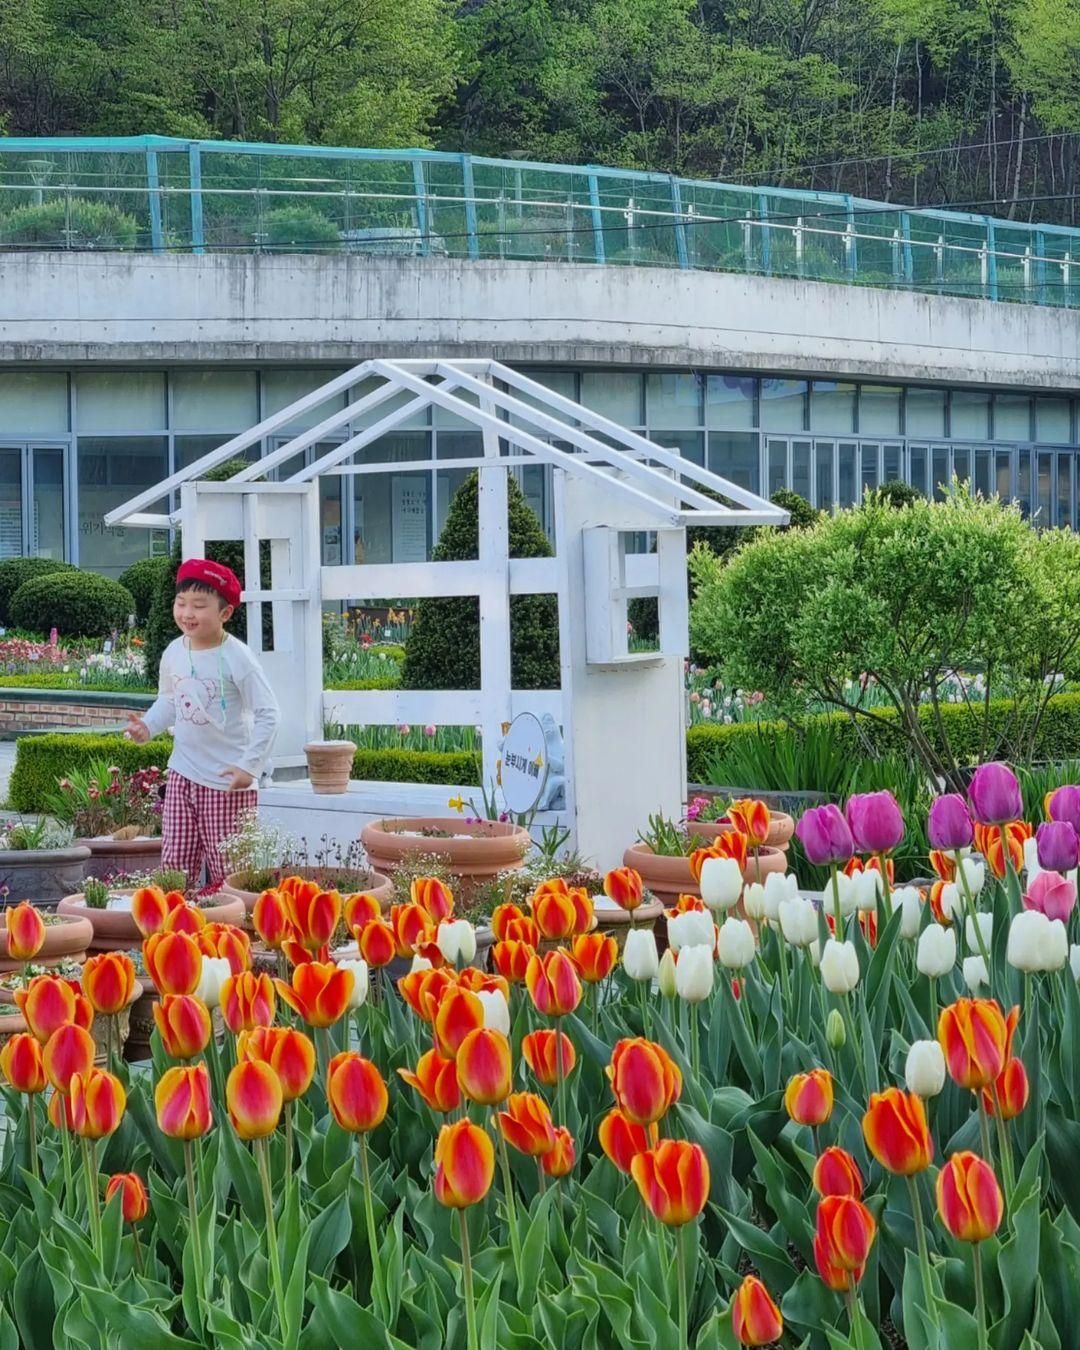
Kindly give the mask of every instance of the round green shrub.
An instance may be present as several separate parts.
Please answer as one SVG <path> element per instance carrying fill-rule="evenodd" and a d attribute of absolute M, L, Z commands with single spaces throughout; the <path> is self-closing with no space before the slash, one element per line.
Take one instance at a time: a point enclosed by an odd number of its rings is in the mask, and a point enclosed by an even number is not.
<path fill-rule="evenodd" d="M 38 249 L 109 250 L 135 249 L 138 245 L 139 225 L 135 217 L 108 203 L 75 198 L 67 202 L 58 200 L 16 207 L 0 219 L 0 247 L 31 246 Z"/>
<path fill-rule="evenodd" d="M 15 593 L 10 604 L 13 623 L 26 627 L 37 627 L 47 630 L 55 626 L 63 636 L 102 637 L 125 625 L 135 606 L 132 594 L 118 582 L 95 573 L 75 569 L 42 576 L 26 581 Z"/>
<path fill-rule="evenodd" d="M 13 595 L 24 583 L 34 578 L 62 571 L 77 571 L 72 564 L 55 559 L 32 557 L 15 557 L 0 562 L 0 624 L 7 625 L 12 622 L 10 609 Z M 40 619 L 30 626 L 36 631 L 41 631 Z"/>
<path fill-rule="evenodd" d="M 166 554 L 142 559 L 130 566 L 119 578 L 120 582 L 134 596 L 136 620 L 139 626 L 144 626 L 148 619 L 153 597 L 161 578 L 161 574 L 168 571 L 169 559 Z"/>
<path fill-rule="evenodd" d="M 480 687 L 479 603 L 477 597 L 447 597 L 421 600 L 406 644 L 401 684 L 408 689 L 475 689 Z M 512 683 L 515 689 L 550 689 L 560 687 L 557 597 L 550 595 L 518 595 L 510 599 L 510 632 Z M 432 555 L 433 561 L 474 560 L 478 557 L 478 474 L 472 473 L 461 485 L 451 502 L 445 525 Z M 508 521 L 510 557 L 521 558 L 552 556 L 553 550 L 536 515 L 532 512 L 515 480 L 508 479 Z"/>
<path fill-rule="evenodd" d="M 337 226 L 313 208 L 302 205 L 292 205 L 279 208 L 269 212 L 264 219 L 266 245 L 273 251 L 294 252 L 298 253 L 335 251 L 341 248 L 341 240 Z"/>
<path fill-rule="evenodd" d="M 892 480 L 883 484 L 870 495 L 872 501 L 876 504 L 885 505 L 897 509 L 909 506 L 923 498 L 923 494 L 915 487 L 901 480 Z"/>

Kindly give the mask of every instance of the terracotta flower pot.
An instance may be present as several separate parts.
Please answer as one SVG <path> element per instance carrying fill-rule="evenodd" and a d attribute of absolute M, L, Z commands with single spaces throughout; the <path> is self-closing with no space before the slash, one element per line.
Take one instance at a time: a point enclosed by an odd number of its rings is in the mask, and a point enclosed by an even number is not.
<path fill-rule="evenodd" d="M 644 903 L 635 910 L 632 915 L 608 900 L 605 896 L 593 897 L 596 931 L 615 937 L 621 951 L 624 945 L 631 926 L 648 929 L 653 927 L 662 914 L 664 906 L 659 898 Z M 648 889 L 653 889 L 646 883 Z"/>
<path fill-rule="evenodd" d="M 380 872 L 389 873 L 399 867 L 406 858 L 419 854 L 435 856 L 443 862 L 455 879 L 455 890 L 462 902 L 467 903 L 477 888 L 502 872 L 521 868 L 531 843 L 530 835 L 525 828 L 507 822 L 487 821 L 468 823 L 459 818 L 418 818 L 379 819 L 365 824 L 360 836 L 370 864 Z"/>
<path fill-rule="evenodd" d="M 95 1017 L 90 1030 L 96 1045 L 95 1062 L 99 1067 L 107 1067 L 108 1049 L 108 1037 L 111 1037 L 113 1052 L 122 1052 L 129 1033 L 131 1011 L 143 993 L 143 985 L 137 980 L 128 1005 L 118 1013 L 110 1016 L 99 1015 Z M 13 990 L 0 987 L 0 1009 L 13 1008 L 15 1002 Z M 10 1017 L 0 1016 L 0 1044 L 3 1040 L 3 1024 Z M 20 1029 L 26 1030 L 25 1023 Z M 17 1019 L 23 1021 L 20 1014 Z"/>
<path fill-rule="evenodd" d="M 359 886 L 335 887 L 345 893 L 366 892 L 375 895 L 384 910 L 389 907 L 393 893 L 393 885 L 389 878 L 377 871 L 368 870 L 366 884 Z M 335 886 L 334 868 L 293 868 L 289 869 L 274 869 L 275 883 L 285 876 L 299 876 L 304 879 L 318 880 L 329 888 Z M 223 891 L 239 897 L 243 900 L 247 917 L 249 916 L 261 892 L 245 890 L 240 883 L 241 874 L 226 876 Z"/>
<path fill-rule="evenodd" d="M 313 792 L 321 795 L 347 793 L 351 769 L 357 748 L 353 741 L 322 741 L 307 744 L 304 748 L 307 759 L 309 779 Z"/>
<path fill-rule="evenodd" d="M 26 1032 L 28 1028 L 24 1018 L 17 1012 L 13 1012 L 0 1014 L 0 1048 L 13 1036 Z"/>
<path fill-rule="evenodd" d="M 151 1059 L 151 1039 L 155 1026 L 152 1009 L 158 998 L 157 991 L 150 980 L 138 984 L 139 992 L 127 1011 L 129 1020 L 123 1055 L 125 1060 L 129 1062 L 145 1061 Z"/>
<path fill-rule="evenodd" d="M 79 841 L 90 849 L 91 856 L 86 868 L 86 875 L 100 879 L 107 879 L 114 876 L 153 872 L 161 868 L 162 839 L 158 837 L 140 837 L 132 839 L 115 839 L 109 835 L 83 839 Z"/>
<path fill-rule="evenodd" d="M 638 843 L 628 848 L 623 854 L 623 863 L 639 872 L 647 888 L 668 907 L 681 894 L 700 896 L 699 886 L 691 870 L 688 857 L 655 854 L 648 845 Z M 786 870 L 786 856 L 781 850 L 765 847 L 760 850 L 760 871 L 762 879 L 770 872 Z M 754 881 L 757 876 L 754 857 L 748 855 L 747 864 L 743 874 L 746 881 Z"/>
<path fill-rule="evenodd" d="M 786 813 L 772 812 L 770 816 L 770 828 L 765 847 L 786 851 L 794 834 L 795 822 L 794 818 Z M 734 828 L 730 820 L 724 817 L 714 821 L 693 821 L 687 823 L 687 832 L 708 839 L 713 838 Z"/>
<path fill-rule="evenodd" d="M 8 888 L 7 903 L 17 903 L 25 898 L 36 903 L 52 903 L 78 889 L 85 875 L 91 854 L 89 848 L 83 843 L 66 848 L 31 850 L 0 850 L 0 878 Z"/>
<path fill-rule="evenodd" d="M 93 938 L 93 925 L 82 916 L 64 914 L 55 916 L 61 921 L 45 923 L 45 945 L 31 964 L 51 966 L 66 960 L 82 961 Z M 0 952 L 5 954 L 0 961 L 0 974 L 12 972 L 21 969 L 21 963 L 11 960 L 6 956 L 7 948 L 6 921 L 0 921 Z M 0 920 L 6 917 L 0 912 Z"/>
<path fill-rule="evenodd" d="M 76 915 L 89 921 L 93 928 L 93 938 L 89 950 L 96 952 L 115 950 L 127 951 L 141 946 L 143 938 L 129 910 L 91 908 L 86 905 L 81 892 L 63 897 L 57 905 L 57 914 Z M 198 906 L 208 923 L 221 923 L 241 926 L 244 916 L 244 906 L 241 898 L 223 890 L 213 898 L 215 903 Z M 132 890 L 119 890 L 117 895 L 132 895 Z"/>

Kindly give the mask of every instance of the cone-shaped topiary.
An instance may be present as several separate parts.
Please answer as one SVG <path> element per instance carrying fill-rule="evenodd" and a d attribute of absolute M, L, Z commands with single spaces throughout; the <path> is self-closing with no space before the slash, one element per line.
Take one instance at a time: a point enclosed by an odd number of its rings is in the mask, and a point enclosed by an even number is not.
<path fill-rule="evenodd" d="M 402 674 L 403 687 L 414 689 L 475 689 L 480 687 L 479 601 L 474 596 L 424 599 L 420 604 L 406 645 Z M 552 689 L 560 686 L 557 598 L 553 595 L 521 595 L 510 598 L 512 684 L 515 689 Z M 478 556 L 478 474 L 472 473 L 453 496 L 441 535 L 433 552 L 433 561 L 475 560 Z M 539 520 L 530 508 L 513 477 L 508 478 L 509 554 L 514 558 L 550 557 L 554 553 Z"/>

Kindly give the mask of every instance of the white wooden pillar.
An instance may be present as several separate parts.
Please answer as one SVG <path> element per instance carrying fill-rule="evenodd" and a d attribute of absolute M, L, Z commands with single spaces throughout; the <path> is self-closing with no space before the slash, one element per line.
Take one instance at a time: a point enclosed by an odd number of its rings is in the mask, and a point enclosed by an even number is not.
<path fill-rule="evenodd" d="M 482 762 L 483 786 L 486 791 L 497 776 L 498 746 L 503 726 L 511 720 L 511 669 L 507 466 L 500 463 L 499 438 L 497 431 L 485 426 L 483 430 L 484 458 L 491 464 L 478 470 L 478 555 L 481 572 L 479 602 Z M 492 401 L 481 398 L 480 405 L 483 412 L 494 413 Z"/>

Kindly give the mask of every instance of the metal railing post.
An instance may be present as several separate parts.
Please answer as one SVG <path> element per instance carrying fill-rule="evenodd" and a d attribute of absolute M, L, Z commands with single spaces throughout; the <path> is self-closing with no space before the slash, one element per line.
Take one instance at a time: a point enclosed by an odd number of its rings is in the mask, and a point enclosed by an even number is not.
<path fill-rule="evenodd" d="M 420 251 L 422 256 L 427 256 L 430 252 L 430 228 L 425 176 L 423 162 L 417 157 L 413 162 L 413 182 L 416 201 L 416 210 L 418 227 L 420 232 Z"/>
<path fill-rule="evenodd" d="M 477 232 L 477 220 L 474 178 L 472 160 L 468 154 L 461 154 L 462 177 L 465 200 L 465 215 L 468 250 L 468 255 L 471 260 L 478 260 L 480 256 L 479 242 Z"/>
<path fill-rule="evenodd" d="M 768 199 L 766 194 L 762 193 L 758 197 L 759 213 L 762 224 L 761 228 L 762 250 L 762 269 L 766 275 L 771 275 L 771 245 L 770 228 L 768 224 Z"/>
<path fill-rule="evenodd" d="M 690 267 L 685 224 L 683 216 L 680 185 L 678 179 L 673 176 L 669 179 L 672 210 L 674 214 L 674 232 L 677 258 L 679 268 L 684 270 Z"/>
<path fill-rule="evenodd" d="M 193 142 L 188 146 L 191 229 L 191 245 L 193 253 L 200 254 L 205 253 L 204 223 L 201 172 L 201 152 L 198 143 Z"/>
<path fill-rule="evenodd" d="M 606 257 L 602 215 L 599 192 L 598 178 L 596 174 L 589 174 L 588 181 L 591 213 L 593 225 L 594 245 L 594 261 L 601 264 L 606 263 Z"/>
<path fill-rule="evenodd" d="M 1037 230 L 1034 235 L 1036 256 L 1035 263 L 1035 271 L 1037 302 L 1042 305 L 1046 305 L 1046 264 L 1047 250 L 1045 232 Z"/>
<path fill-rule="evenodd" d="M 155 254 L 162 253 L 164 249 L 160 192 L 159 169 L 156 149 L 147 149 L 146 154 L 146 170 L 150 221 L 151 249 Z"/>
<path fill-rule="evenodd" d="M 909 213 L 905 212 L 901 214 L 901 231 L 903 243 L 903 265 L 905 281 L 910 285 L 914 283 L 913 257 L 911 239 L 911 223 Z"/>
<path fill-rule="evenodd" d="M 847 220 L 845 232 L 845 259 L 849 282 L 853 285 L 857 279 L 857 250 L 856 231 L 854 215 L 854 203 L 852 198 L 849 194 L 846 199 L 846 206 Z"/>
<path fill-rule="evenodd" d="M 990 299 L 995 300 L 999 299 L 998 290 L 998 280 L 995 225 L 991 217 L 985 217 L 986 233 L 986 249 L 987 279 Z"/>

